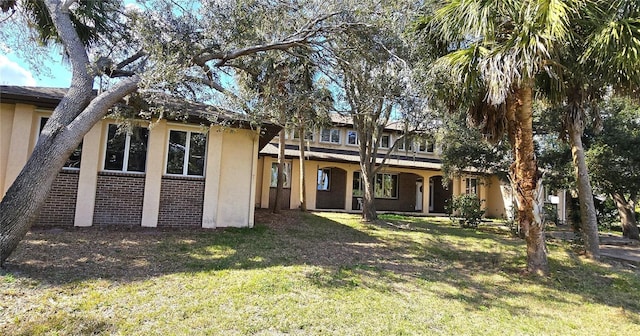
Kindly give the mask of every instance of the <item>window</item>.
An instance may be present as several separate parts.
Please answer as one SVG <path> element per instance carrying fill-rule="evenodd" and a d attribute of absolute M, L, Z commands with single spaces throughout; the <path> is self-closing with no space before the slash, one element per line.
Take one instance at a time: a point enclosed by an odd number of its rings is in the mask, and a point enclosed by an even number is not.
<path fill-rule="evenodd" d="M 82 144 L 82 140 L 79 145 L 76 147 L 67 160 L 62 168 L 79 169 L 80 167 L 81 160 Z M 40 120 L 39 130 L 38 134 L 40 134 L 45 125 L 49 118 L 43 116 Z"/>
<path fill-rule="evenodd" d="M 338 129 L 322 129 L 321 132 L 320 142 L 326 142 L 331 143 L 340 144 L 340 130 Z"/>
<path fill-rule="evenodd" d="M 331 169 L 329 168 L 321 168 L 323 169 L 318 169 L 317 188 L 317 190 L 322 191 L 329 191 L 330 189 L 330 181 Z"/>
<path fill-rule="evenodd" d="M 135 127 L 129 132 L 128 132 L 114 124 L 108 124 L 108 131 L 105 155 L 104 170 L 131 172 L 145 172 L 148 134 L 148 129 L 140 127 Z"/>
<path fill-rule="evenodd" d="M 357 171 L 353 173 L 353 189 L 352 196 L 357 197 L 362 197 L 364 194 L 364 189 L 362 177 L 362 173 Z"/>
<path fill-rule="evenodd" d="M 349 130 L 347 132 L 347 144 L 352 145 L 357 145 L 359 144 L 358 135 L 357 131 Z"/>
<path fill-rule="evenodd" d="M 390 135 L 382 135 L 380 145 L 379 147 L 382 148 L 389 148 L 391 142 L 390 139 Z"/>
<path fill-rule="evenodd" d="M 413 142 L 409 139 L 405 138 L 397 140 L 399 143 L 397 149 L 401 151 L 407 150 L 408 151 L 413 151 Z"/>
<path fill-rule="evenodd" d="M 184 131 L 171 130 L 169 136 L 169 146 L 167 156 L 167 162 L 166 173 L 169 174 L 195 176 L 203 176 L 206 156 L 206 149 L 207 135 L 203 133 Z"/>
<path fill-rule="evenodd" d="M 291 162 L 284 162 L 284 169 L 283 174 L 284 182 L 283 187 L 286 188 L 290 188 L 291 186 Z M 275 188 L 277 187 L 278 169 L 278 162 L 274 162 L 272 163 L 271 172 L 271 176 L 270 187 Z"/>
<path fill-rule="evenodd" d="M 427 139 L 426 148 L 426 152 L 431 153 L 433 153 L 435 145 L 434 146 L 434 141 L 428 140 Z"/>
<path fill-rule="evenodd" d="M 381 173 L 376 174 L 374 194 L 376 198 L 397 198 L 398 182 L 398 175 L 395 174 Z"/>
<path fill-rule="evenodd" d="M 305 132 L 305 136 L 304 140 L 310 141 L 313 142 L 314 140 L 314 134 L 312 130 L 306 130 Z M 296 130 L 292 130 L 291 132 L 293 136 L 291 137 L 294 139 L 299 139 L 299 132 Z"/>
<path fill-rule="evenodd" d="M 477 179 L 475 178 L 467 178 L 466 181 L 466 188 L 465 190 L 466 194 L 478 194 L 478 186 Z"/>

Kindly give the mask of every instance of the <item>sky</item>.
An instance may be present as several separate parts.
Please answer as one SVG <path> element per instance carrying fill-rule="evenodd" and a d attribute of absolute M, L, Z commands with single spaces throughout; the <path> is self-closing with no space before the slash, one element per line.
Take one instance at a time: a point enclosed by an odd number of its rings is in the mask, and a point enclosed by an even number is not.
<path fill-rule="evenodd" d="M 71 71 L 67 65 L 63 63 L 61 56 L 58 56 L 58 61 L 53 61 L 48 64 L 50 71 L 50 77 L 31 70 L 28 64 L 14 53 L 10 52 L 2 52 L 0 55 L 0 84 L 5 85 L 35 86 L 56 87 L 69 87 L 71 79 Z"/>

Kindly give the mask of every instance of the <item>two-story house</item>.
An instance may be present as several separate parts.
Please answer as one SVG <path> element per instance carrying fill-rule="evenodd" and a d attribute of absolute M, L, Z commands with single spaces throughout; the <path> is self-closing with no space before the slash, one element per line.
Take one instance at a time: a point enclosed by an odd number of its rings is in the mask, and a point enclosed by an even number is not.
<path fill-rule="evenodd" d="M 498 218 L 507 216 L 502 191 L 505 187 L 495 176 L 486 177 L 478 174 L 469 173 L 444 185 L 437 143 L 432 140 L 420 140 L 402 141 L 393 149 L 393 144 L 399 139 L 402 133 L 400 128 L 389 125 L 383 133 L 377 160 L 381 163 L 384 156 L 388 157 L 382 169 L 377 173 L 374 183 L 375 204 L 378 211 L 423 214 L 444 214 L 446 201 L 454 195 L 465 193 L 475 193 L 483 200 L 486 216 Z M 348 118 L 333 115 L 332 126 L 310 131 L 305 141 L 305 157 L 303 161 L 305 166 L 307 208 L 313 210 L 328 210 L 352 212 L 360 212 L 363 192 L 359 162 L 358 133 L 354 129 Z M 256 207 L 267 208 L 273 205 L 277 178 L 278 137 L 276 137 L 260 151 L 260 158 L 258 162 L 258 180 L 256 194 Z M 294 210 L 300 206 L 300 177 L 299 139 L 295 131 L 287 132 L 285 152 L 285 206 Z"/>

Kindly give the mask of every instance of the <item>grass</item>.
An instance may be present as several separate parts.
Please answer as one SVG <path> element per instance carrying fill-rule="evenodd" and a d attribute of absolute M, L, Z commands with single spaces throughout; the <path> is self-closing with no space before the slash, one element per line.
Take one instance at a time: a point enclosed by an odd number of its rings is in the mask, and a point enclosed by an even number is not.
<path fill-rule="evenodd" d="M 549 255 L 552 274 L 549 278 L 521 275 L 526 260 L 522 241 L 498 230 L 453 228 L 447 221 L 396 216 L 382 216 L 389 223 L 364 224 L 354 215 L 328 213 L 304 214 L 289 212 L 276 216 L 259 211 L 256 229 L 244 229 L 177 231 L 144 230 L 118 231 L 88 229 L 31 231 L 8 261 L 8 269 L 0 274 L 0 335 L 64 335 L 99 334 L 132 335 L 269 335 L 288 334 L 311 335 L 448 335 L 452 334 L 549 335 L 640 335 L 640 272 L 627 266 L 592 262 L 578 256 L 567 242 L 549 241 Z"/>

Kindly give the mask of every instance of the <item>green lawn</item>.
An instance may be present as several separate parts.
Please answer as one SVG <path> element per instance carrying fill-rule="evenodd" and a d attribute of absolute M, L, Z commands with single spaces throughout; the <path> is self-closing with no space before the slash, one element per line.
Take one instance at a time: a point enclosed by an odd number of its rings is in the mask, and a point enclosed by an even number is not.
<path fill-rule="evenodd" d="M 0 274 L 0 335 L 67 335 L 90 334 L 143 335 L 276 335 L 285 334 L 308 335 L 479 335 L 640 335 L 640 272 L 628 266 L 591 262 L 577 255 L 567 242 L 549 241 L 551 278 L 521 275 L 525 260 L 525 249 L 522 241 L 498 230 L 456 228 L 442 220 L 388 216 L 383 218 L 395 225 L 361 223 L 357 216 L 331 213 L 303 214 L 291 211 L 275 217 L 259 211 L 257 228 L 207 231 L 108 230 L 88 229 L 32 231 L 9 260 L 7 270 Z"/>

